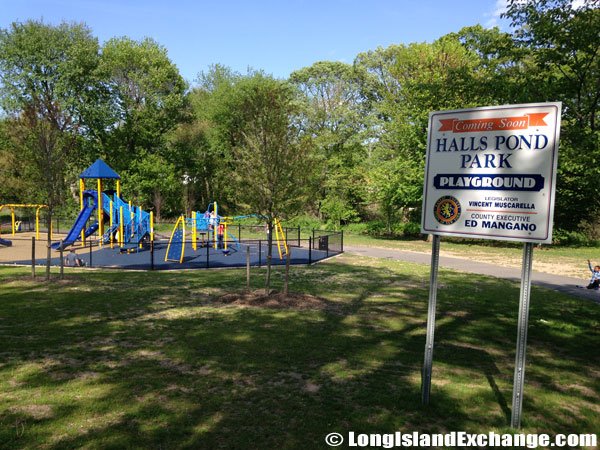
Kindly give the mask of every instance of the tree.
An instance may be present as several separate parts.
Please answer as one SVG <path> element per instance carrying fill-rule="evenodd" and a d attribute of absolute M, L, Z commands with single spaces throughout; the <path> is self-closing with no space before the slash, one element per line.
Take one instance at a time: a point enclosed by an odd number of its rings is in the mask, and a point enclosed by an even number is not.
<path fill-rule="evenodd" d="M 320 197 L 322 201 L 318 210 L 337 225 L 342 221 L 357 219 L 363 212 L 366 199 L 365 181 L 361 175 L 365 172 L 359 169 L 367 156 L 364 145 L 368 141 L 371 122 L 369 105 L 363 91 L 365 72 L 353 66 L 339 62 L 321 61 L 291 74 L 290 81 L 301 90 L 304 95 L 302 114 L 302 126 L 312 137 L 320 163 Z"/>
<path fill-rule="evenodd" d="M 7 29 L 0 29 L 0 105 L 14 120 L 19 131 L 17 135 L 23 150 L 23 156 L 34 168 L 50 212 L 48 217 L 51 222 L 54 209 L 64 199 L 66 167 L 73 158 L 73 152 L 77 147 L 78 135 L 84 132 L 85 119 L 91 108 L 98 83 L 95 73 L 98 63 L 98 43 L 85 25 L 64 23 L 54 26 L 31 20 L 24 23 L 15 22 Z M 50 240 L 50 221 L 48 227 L 48 240 Z"/>
<path fill-rule="evenodd" d="M 600 78 L 600 2 L 596 0 L 585 0 L 578 8 L 570 0 L 532 0 L 524 1 L 510 0 L 505 15 L 516 29 L 515 40 L 521 47 L 530 49 L 534 66 L 526 73 L 530 78 L 528 85 L 536 87 L 531 96 L 532 101 L 561 101 L 563 105 L 560 152 L 557 182 L 557 200 L 555 212 L 555 222 L 558 228 L 569 230 L 578 228 L 582 222 L 597 219 L 600 201 L 595 194 L 600 190 L 600 171 L 598 149 L 600 145 L 600 86 L 597 82 Z"/>
<path fill-rule="evenodd" d="M 249 212 L 261 215 L 267 222 L 269 229 L 266 292 L 270 290 L 273 227 L 275 219 L 287 218 L 300 212 L 309 201 L 311 189 L 311 176 L 312 160 L 309 146 L 297 122 L 298 106 L 294 89 L 288 84 L 258 72 L 254 72 L 236 82 L 224 104 L 221 119 L 230 125 L 230 131 L 233 141 L 229 151 L 234 170 L 231 174 L 232 182 L 238 193 L 238 201 Z"/>
<path fill-rule="evenodd" d="M 373 200 L 377 203 L 389 229 L 398 212 L 408 208 L 420 208 L 421 203 L 427 136 L 428 115 L 430 111 L 476 106 L 480 100 L 477 85 L 482 76 L 476 70 L 478 59 L 475 53 L 465 48 L 455 37 L 446 36 L 431 44 L 393 45 L 386 49 L 379 48 L 375 51 L 359 54 L 354 64 L 360 66 L 370 75 L 365 77 L 366 89 L 370 89 L 378 123 L 373 126 L 373 150 L 368 164 L 369 188 Z"/>
<path fill-rule="evenodd" d="M 124 193 L 139 203 L 152 205 L 160 215 L 160 206 L 164 203 L 163 192 L 166 196 L 164 181 L 170 177 L 168 164 L 162 163 L 169 160 L 166 143 L 168 135 L 179 124 L 188 118 L 186 94 L 187 86 L 176 67 L 168 58 L 166 50 L 149 37 L 139 42 L 125 37 L 109 39 L 102 48 L 102 60 L 99 71 L 106 77 L 112 100 L 112 125 L 97 133 L 103 152 L 116 170 L 124 173 L 129 172 L 137 179 L 144 178 L 146 183 L 143 190 L 139 184 L 128 184 L 124 186 Z M 148 173 L 148 164 L 137 164 L 138 160 L 146 158 L 160 165 Z M 151 174 L 151 178 L 145 180 L 145 175 Z M 155 175 L 157 170 L 161 175 Z"/>
<path fill-rule="evenodd" d="M 17 120 L 6 118 L 0 121 L 0 198 L 3 203 L 19 203 L 28 202 L 35 203 L 42 202 L 43 204 L 44 199 L 36 199 L 34 193 L 37 189 L 37 185 L 34 174 L 31 169 L 22 156 L 23 151 L 15 135 L 18 129 Z"/>

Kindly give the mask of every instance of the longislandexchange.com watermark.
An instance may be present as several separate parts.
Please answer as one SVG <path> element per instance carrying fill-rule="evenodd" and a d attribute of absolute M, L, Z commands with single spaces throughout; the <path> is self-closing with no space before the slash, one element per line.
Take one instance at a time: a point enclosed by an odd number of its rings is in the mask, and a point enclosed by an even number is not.
<path fill-rule="evenodd" d="M 485 434 L 477 434 L 458 431 L 441 434 L 428 434 L 416 432 L 408 433 L 399 432 L 380 434 L 369 434 L 350 432 L 345 436 L 339 433 L 329 433 L 325 438 L 325 442 L 332 447 L 337 447 L 345 443 L 347 447 L 378 447 L 383 448 L 406 447 L 437 447 L 441 446 L 452 447 L 524 447 L 528 448 L 549 447 L 578 447 L 597 448 L 597 434 L 559 434 L 552 436 L 545 434 L 500 434 L 493 432 Z"/>

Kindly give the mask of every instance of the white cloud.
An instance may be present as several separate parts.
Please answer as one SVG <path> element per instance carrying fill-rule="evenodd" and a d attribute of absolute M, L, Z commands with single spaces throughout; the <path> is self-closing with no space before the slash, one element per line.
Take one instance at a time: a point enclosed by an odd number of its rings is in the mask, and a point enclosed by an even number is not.
<path fill-rule="evenodd" d="M 485 28 L 491 28 L 497 26 L 501 26 L 500 22 L 501 18 L 501 14 L 507 10 L 508 4 L 508 0 L 496 0 L 493 11 L 484 14 L 484 18 L 485 17 L 489 19 L 485 22 Z M 585 0 L 572 0 L 571 4 L 572 4 L 573 9 L 578 9 L 585 5 Z M 518 0 L 524 3 L 527 1 L 525 0 Z"/>
<path fill-rule="evenodd" d="M 505 12 L 507 8 L 508 2 L 507 0 L 496 0 L 495 6 L 493 11 L 485 14 L 484 16 L 489 18 L 485 24 L 485 27 L 490 28 L 497 26 L 499 26 L 499 22 L 501 18 L 501 14 Z"/>

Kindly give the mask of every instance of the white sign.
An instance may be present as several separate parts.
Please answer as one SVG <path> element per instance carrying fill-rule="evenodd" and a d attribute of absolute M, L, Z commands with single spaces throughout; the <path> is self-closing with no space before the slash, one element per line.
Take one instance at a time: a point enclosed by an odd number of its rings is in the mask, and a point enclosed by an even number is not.
<path fill-rule="evenodd" d="M 551 243 L 561 111 L 561 103 L 543 103 L 539 104 L 510 105 L 435 112 L 430 112 L 421 233 L 429 234 L 541 243 Z"/>

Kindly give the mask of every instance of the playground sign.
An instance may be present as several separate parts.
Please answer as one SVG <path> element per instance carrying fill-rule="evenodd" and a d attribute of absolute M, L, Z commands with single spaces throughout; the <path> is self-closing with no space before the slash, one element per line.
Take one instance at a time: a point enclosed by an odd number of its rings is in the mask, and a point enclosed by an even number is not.
<path fill-rule="evenodd" d="M 524 242 L 511 418 L 511 426 L 516 429 L 520 428 L 524 386 L 527 333 L 531 287 L 533 243 L 551 243 L 561 109 L 561 103 L 538 103 L 531 104 L 488 107 L 430 113 L 421 232 L 433 235 L 426 340 L 422 379 L 422 404 L 429 404 L 431 386 L 440 242 L 441 235 L 516 241 Z"/>
<path fill-rule="evenodd" d="M 533 104 L 495 106 L 448 111 L 430 112 L 421 232 L 428 234 L 551 244 L 561 110 L 561 103 L 539 103 Z"/>

